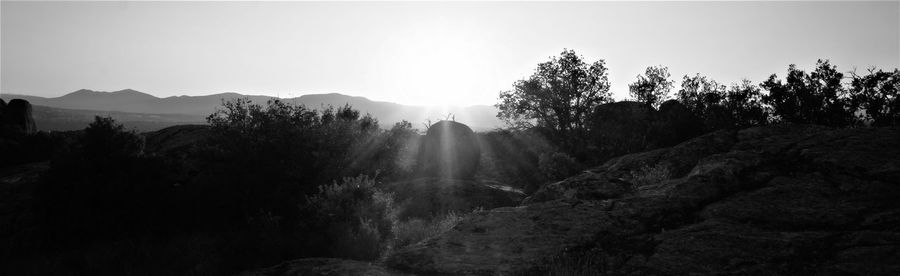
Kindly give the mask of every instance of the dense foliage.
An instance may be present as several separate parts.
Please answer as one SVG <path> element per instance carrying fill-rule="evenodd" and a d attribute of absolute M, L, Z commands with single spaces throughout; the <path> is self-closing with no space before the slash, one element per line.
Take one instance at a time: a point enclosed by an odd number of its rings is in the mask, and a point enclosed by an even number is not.
<path fill-rule="evenodd" d="M 131 131 L 125 131 L 123 126 L 115 124 L 111 118 L 98 117 L 83 132 L 75 143 L 63 150 L 51 163 L 50 169 L 36 191 L 37 207 L 55 242 L 70 241 L 77 242 L 96 237 L 113 237 L 146 231 L 160 232 L 173 225 L 167 223 L 172 211 L 172 183 L 165 172 L 169 169 L 161 159 L 145 155 L 143 138 Z"/>
<path fill-rule="evenodd" d="M 537 127 L 549 129 L 557 140 L 565 144 L 572 142 L 568 137 L 584 135 L 588 118 L 595 107 L 601 104 L 612 101 L 607 69 L 604 60 L 587 63 L 572 50 L 564 50 L 559 57 L 552 57 L 549 61 L 538 64 L 534 74 L 526 79 L 515 82 L 512 90 L 500 92 L 499 102 L 496 106 L 500 110 L 497 116 L 512 126 L 519 127 Z"/>
<path fill-rule="evenodd" d="M 630 94 L 636 101 L 644 103 L 649 106 L 657 107 L 665 101 L 670 91 L 673 87 L 673 81 L 668 80 L 670 76 L 667 67 L 661 66 L 651 66 L 646 68 L 644 75 L 638 75 L 636 81 L 628 86 Z"/>
<path fill-rule="evenodd" d="M 900 89 L 900 71 L 887 72 L 871 68 L 866 75 L 858 75 L 852 71 L 850 77 L 846 76 L 827 60 L 819 60 L 813 71 L 808 73 L 800 69 L 795 65 L 790 65 L 783 81 L 774 74 L 757 86 L 747 79 L 727 89 L 714 81 L 698 74 L 693 77 L 685 76 L 682 83 L 682 88 L 677 95 L 677 99 L 703 120 L 708 130 L 737 127 L 743 127 L 786 122 L 842 127 L 871 125 L 876 126 L 897 125 L 900 112 L 897 96 Z"/>
<path fill-rule="evenodd" d="M 533 75 L 513 84 L 513 89 L 499 93 L 498 117 L 505 120 L 516 129 L 538 133 L 552 143 L 551 149 L 537 155 L 558 151 L 574 157 L 579 164 L 594 165 L 622 154 L 673 145 L 702 133 L 727 128 L 740 128 L 779 123 L 817 124 L 836 127 L 897 125 L 900 120 L 900 103 L 896 100 L 900 89 L 900 70 L 886 71 L 871 69 L 864 76 L 851 72 L 848 77 L 827 60 L 819 60 L 810 72 L 803 71 L 795 65 L 790 65 L 783 80 L 774 74 L 762 83 L 756 84 L 746 79 L 730 85 L 725 85 L 699 74 L 684 76 L 679 90 L 670 96 L 673 85 L 667 66 L 651 66 L 629 86 L 630 97 L 647 108 L 626 104 L 611 106 L 603 104 L 612 102 L 603 59 L 589 65 L 572 50 L 564 50 L 561 55 L 538 65 Z M 535 169 L 535 158 L 526 157 L 519 160 L 530 160 L 529 166 Z M 669 98 L 675 99 L 678 103 L 664 102 Z M 686 110 L 693 116 L 685 116 L 681 110 Z"/>
<path fill-rule="evenodd" d="M 283 260 L 302 257 L 339 257 L 369 260 L 381 257 L 394 241 L 395 213 L 391 195 L 377 190 L 375 176 L 380 180 L 399 179 L 411 173 L 416 135 L 409 122 L 400 122 L 388 130 L 380 129 L 376 120 L 347 106 L 317 110 L 273 100 L 263 106 L 241 99 L 224 102 L 222 109 L 208 117 L 209 127 L 203 142 L 175 152 L 146 151 L 144 136 L 129 131 L 109 118 L 98 118 L 57 153 L 35 191 L 40 235 L 33 236 L 45 245 L 27 249 L 40 260 L 78 248 L 103 244 L 116 251 L 122 240 L 146 240 L 138 250 L 148 250 L 155 254 L 175 254 L 172 258 L 190 259 L 198 255 L 207 256 L 201 261 L 207 268 L 172 261 L 170 266 L 153 267 L 158 260 L 124 259 L 130 265 L 117 272 L 127 274 L 135 272 L 219 274 L 273 264 Z M 88 272 L 110 266 L 104 256 L 91 254 L 82 259 Z M 73 269 L 69 263 L 46 266 L 49 271 Z M 167 252 L 173 248 L 185 248 L 182 252 Z M 169 244 L 161 249 L 156 243 Z"/>

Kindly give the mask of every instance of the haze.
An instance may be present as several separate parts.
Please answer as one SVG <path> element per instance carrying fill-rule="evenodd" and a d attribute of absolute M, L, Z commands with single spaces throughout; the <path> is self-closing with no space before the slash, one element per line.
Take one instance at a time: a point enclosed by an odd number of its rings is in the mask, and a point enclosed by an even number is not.
<path fill-rule="evenodd" d="M 315 93 L 340 93 L 405 104 L 428 105 L 458 105 L 495 104 L 498 91 L 509 89 L 512 83 L 531 74 L 536 65 L 568 47 L 590 60 L 606 59 L 613 91 L 618 99 L 627 98 L 627 85 L 649 65 L 667 65 L 675 80 L 698 72 L 728 84 L 746 78 L 758 83 L 774 72 L 782 76 L 791 62 L 808 69 L 820 58 L 828 58 L 843 71 L 872 66 L 891 70 L 900 66 L 900 2 L 593 2 L 561 3 L 466 2 L 458 3 L 428 2 L 354 3 L 290 2 L 3 2 L 0 6 L 0 57 L 0 92 L 55 97 L 83 88 L 108 91 L 130 88 L 158 96 L 201 95 L 224 92 L 291 97 Z"/>

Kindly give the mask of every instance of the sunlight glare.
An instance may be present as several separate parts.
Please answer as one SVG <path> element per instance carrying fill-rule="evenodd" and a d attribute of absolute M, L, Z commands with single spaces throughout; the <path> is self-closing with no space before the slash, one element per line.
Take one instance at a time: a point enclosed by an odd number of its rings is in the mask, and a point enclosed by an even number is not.
<path fill-rule="evenodd" d="M 465 105 L 471 102 L 470 93 L 478 93 L 479 81 L 490 75 L 482 71 L 485 65 L 482 51 L 479 47 L 485 43 L 464 27 L 438 23 L 416 26 L 409 30 L 398 32 L 385 40 L 380 52 L 382 59 L 390 61 L 377 65 L 375 73 L 379 75 L 381 89 L 403 96 L 396 102 L 432 106 Z"/>

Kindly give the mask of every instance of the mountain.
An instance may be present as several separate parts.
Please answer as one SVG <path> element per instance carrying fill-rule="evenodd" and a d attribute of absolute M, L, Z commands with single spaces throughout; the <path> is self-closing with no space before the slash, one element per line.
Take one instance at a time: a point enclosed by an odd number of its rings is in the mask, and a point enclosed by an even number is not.
<path fill-rule="evenodd" d="M 144 120 L 162 117 L 166 124 L 185 119 L 185 123 L 197 123 L 220 107 L 223 100 L 238 98 L 247 98 L 256 103 L 263 103 L 274 97 L 254 95 L 245 95 L 237 93 L 224 93 L 201 96 L 174 96 L 162 98 L 131 89 L 109 92 L 82 89 L 60 97 L 52 98 L 11 94 L 2 94 L 0 98 L 9 99 L 18 98 L 26 100 L 35 106 L 43 106 L 42 110 L 54 115 L 52 120 L 43 120 L 52 124 L 58 119 L 64 119 L 67 112 L 82 117 L 93 112 L 105 112 L 96 115 L 105 115 L 110 112 L 118 112 L 116 116 L 126 116 L 136 121 L 152 123 Z M 449 117 L 466 124 L 477 130 L 483 131 L 502 126 L 496 117 L 497 111 L 493 106 L 479 105 L 460 107 L 435 108 L 424 106 L 403 105 L 395 103 L 371 100 L 363 97 L 351 96 L 336 93 L 303 95 L 299 97 L 281 99 L 287 102 L 303 104 L 312 108 L 319 109 L 329 106 L 341 106 L 348 104 L 363 113 L 367 113 L 378 119 L 383 127 L 391 127 L 394 123 L 404 120 L 411 122 L 415 127 Z M 41 119 L 36 115 L 40 129 L 46 129 L 40 126 Z M 52 111 L 48 108 L 64 109 Z"/>

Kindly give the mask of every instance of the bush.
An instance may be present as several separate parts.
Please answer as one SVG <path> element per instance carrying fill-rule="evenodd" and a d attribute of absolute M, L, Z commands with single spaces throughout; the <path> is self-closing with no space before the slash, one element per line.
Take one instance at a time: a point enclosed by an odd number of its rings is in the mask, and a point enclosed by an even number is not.
<path fill-rule="evenodd" d="M 42 131 L 30 134 L 16 133 L 11 132 L 5 133 L 0 129 L 0 150 L 3 154 L 3 158 L 0 158 L 0 167 L 16 165 L 49 160 L 62 150 L 71 133 L 59 133 L 61 132 L 50 133 Z"/>
<path fill-rule="evenodd" d="M 536 190 L 547 181 L 546 177 L 539 168 L 540 154 L 554 152 L 556 147 L 546 136 L 534 130 L 498 130 L 484 133 L 476 133 L 476 138 L 482 151 L 481 166 L 478 171 L 476 177 L 509 184 L 528 193 Z"/>
<path fill-rule="evenodd" d="M 375 181 L 367 176 L 362 175 L 357 177 L 345 178 L 340 184 L 324 185 L 319 187 L 319 193 L 310 197 L 304 209 L 312 218 L 304 226 L 313 233 L 317 233 L 325 241 L 327 256 L 363 260 L 376 260 L 388 249 L 396 219 L 392 194 L 382 192 L 375 188 Z"/>
<path fill-rule="evenodd" d="M 205 168 L 190 184 L 191 196 L 203 201 L 201 213 L 214 214 L 218 221 L 201 223 L 218 227 L 244 223 L 248 214 L 267 212 L 285 219 L 285 226 L 302 220 L 296 206 L 304 202 L 304 196 L 316 194 L 319 185 L 350 176 L 378 172 L 385 177 L 401 177 L 410 171 L 404 165 L 394 161 L 408 150 L 406 146 L 416 136 L 409 123 L 401 123 L 388 131 L 380 130 L 377 120 L 367 115 L 363 116 L 349 106 L 337 108 L 330 107 L 321 111 L 309 109 L 302 105 L 288 104 L 278 100 L 271 100 L 264 106 L 255 104 L 243 98 L 224 102 L 224 108 L 208 117 L 213 136 L 210 145 L 201 151 Z"/>
<path fill-rule="evenodd" d="M 40 218 L 51 234 L 62 241 L 83 242 L 100 237 L 107 238 L 138 233 L 163 231 L 174 226 L 169 219 L 172 212 L 171 182 L 166 173 L 170 171 L 165 162 L 157 158 L 143 155 L 143 138 L 117 124 L 110 118 L 97 117 L 78 138 L 78 142 L 72 145 L 51 161 L 49 171 L 42 179 L 35 191 L 35 199 Z"/>
<path fill-rule="evenodd" d="M 541 171 L 548 179 L 555 180 L 563 179 L 577 173 L 580 169 L 580 165 L 570 156 L 564 153 L 555 152 L 553 153 L 542 153 L 539 158 L 539 167 Z"/>

